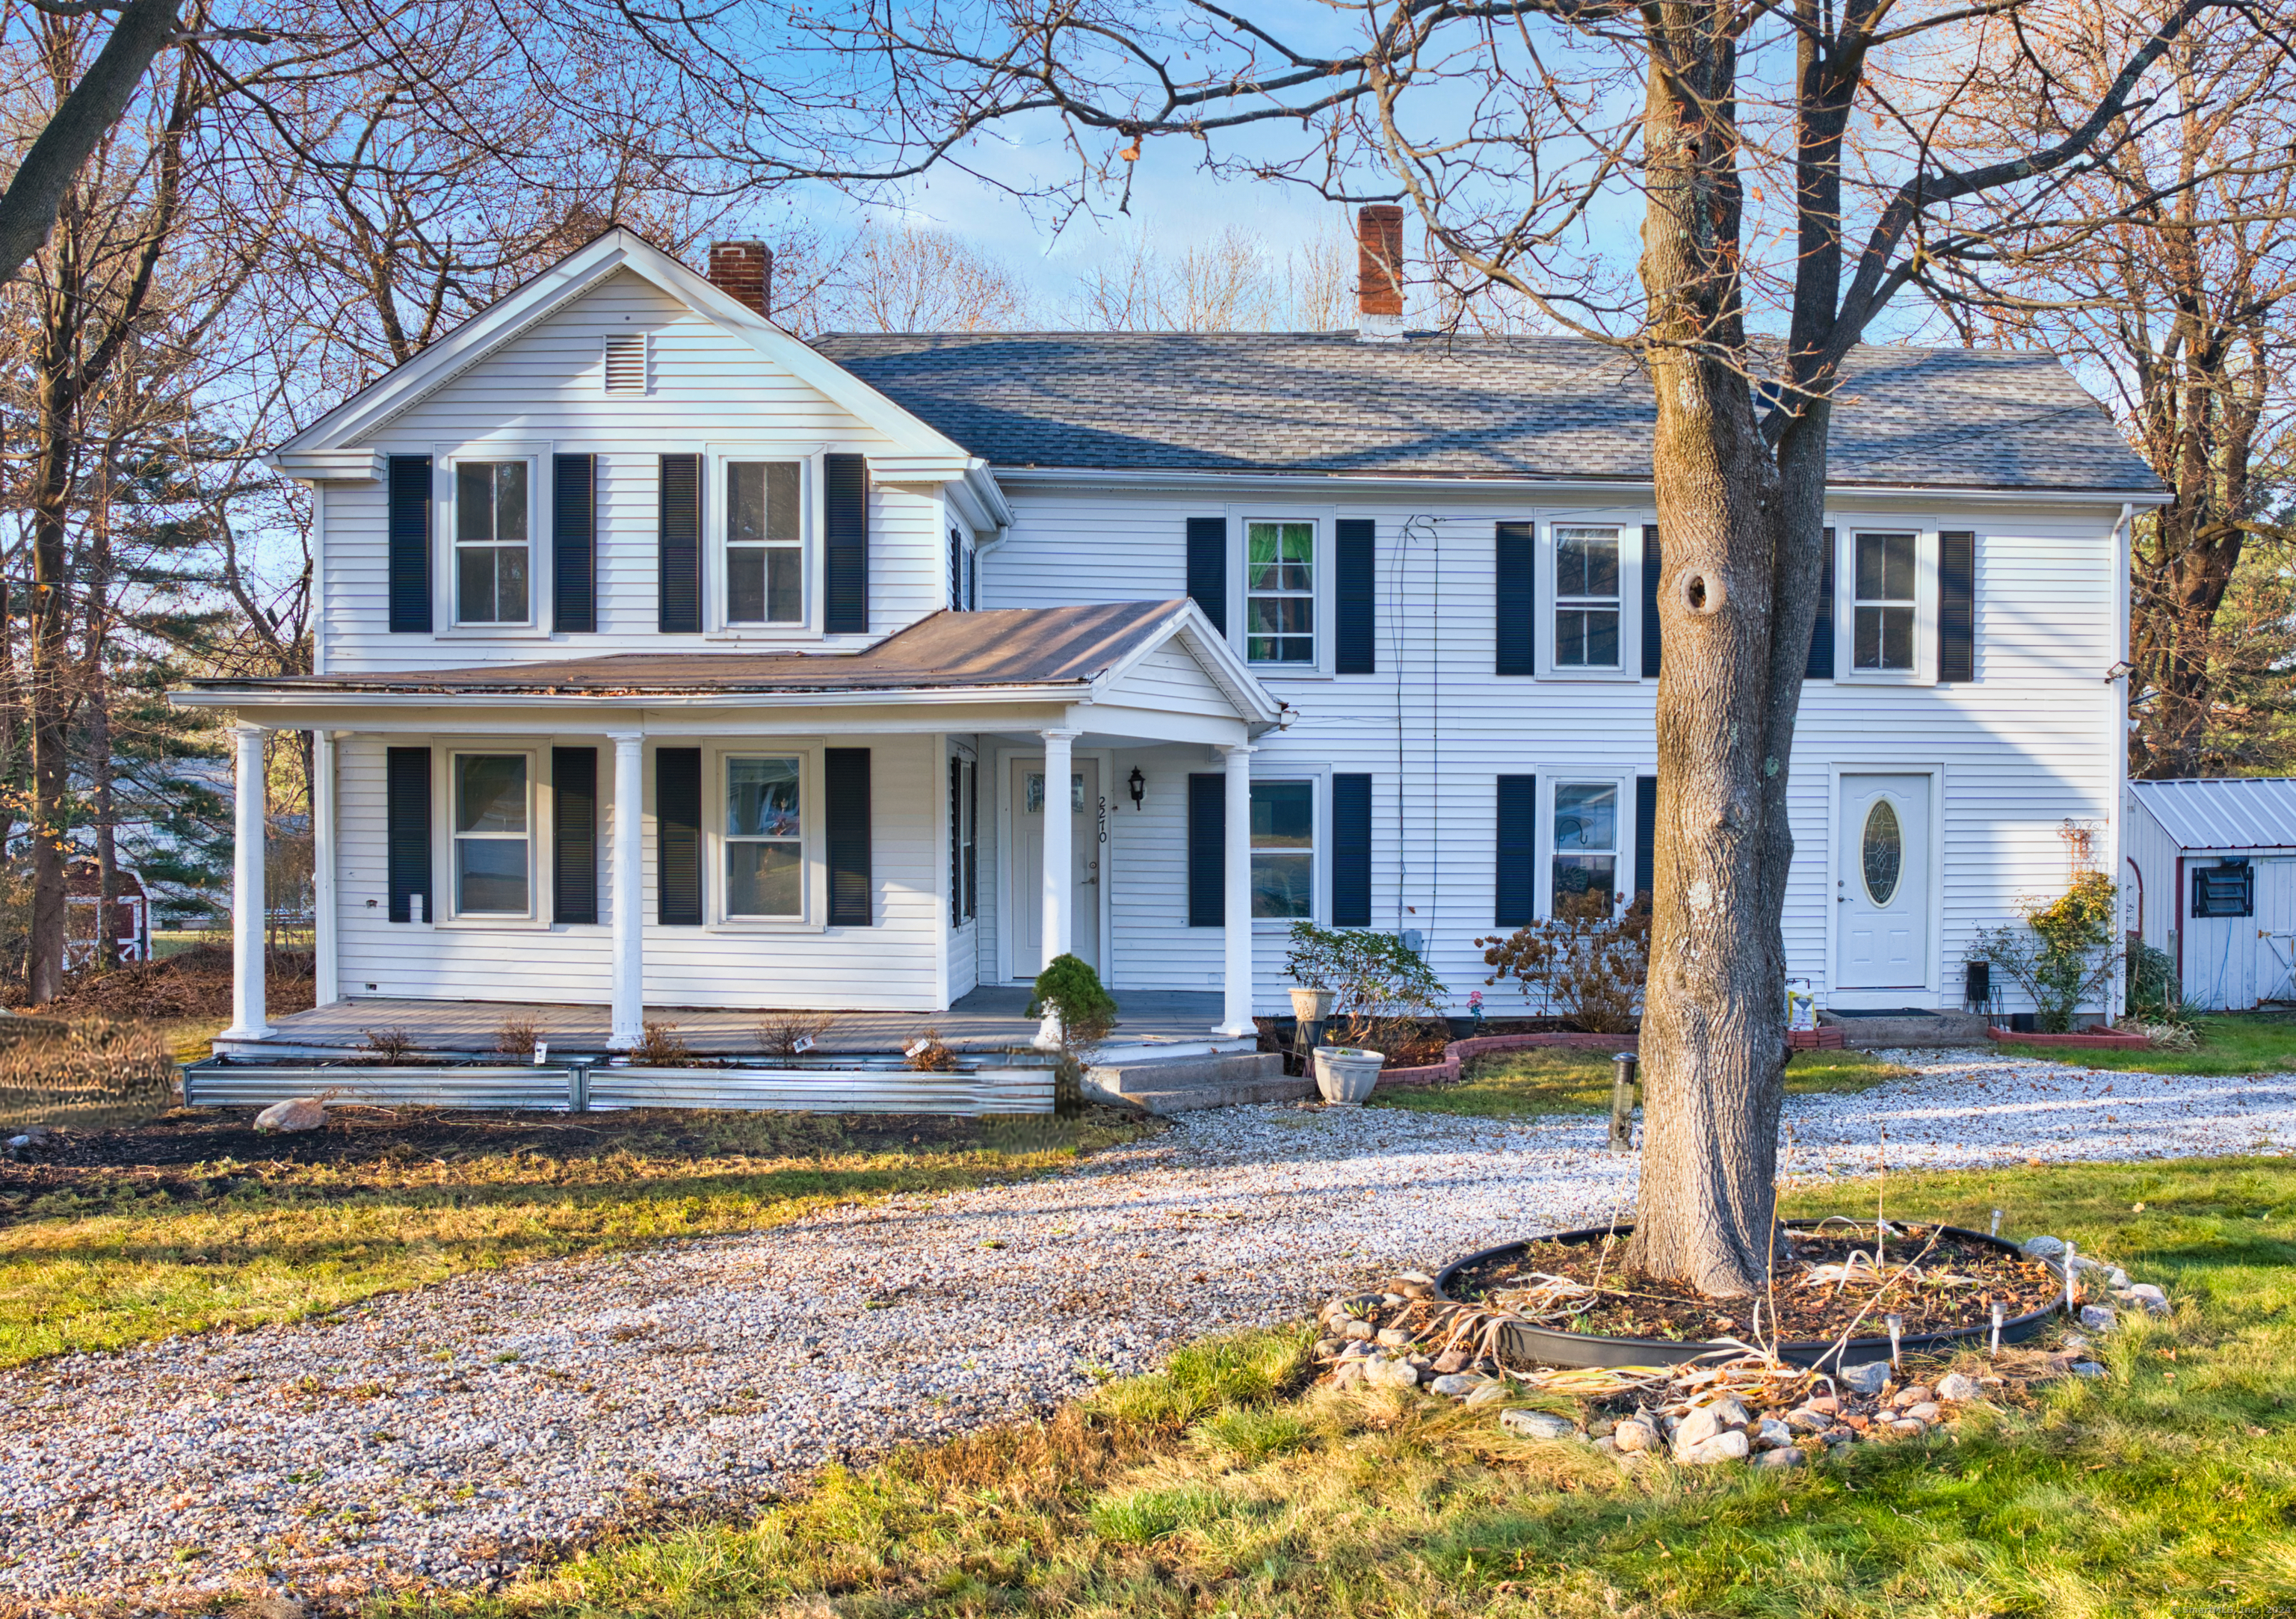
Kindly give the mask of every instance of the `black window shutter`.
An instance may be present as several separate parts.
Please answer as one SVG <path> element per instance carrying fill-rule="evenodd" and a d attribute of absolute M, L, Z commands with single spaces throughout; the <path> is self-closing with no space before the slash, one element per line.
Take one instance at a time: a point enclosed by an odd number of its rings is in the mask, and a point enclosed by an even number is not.
<path fill-rule="evenodd" d="M 964 604 L 968 611 L 977 611 L 979 607 L 977 581 L 978 578 L 978 563 L 977 552 L 968 549 L 965 555 Z"/>
<path fill-rule="evenodd" d="M 1535 524 L 1525 522 L 1505 522 L 1496 525 L 1495 594 L 1496 624 L 1496 674 L 1533 676 L 1536 670 Z"/>
<path fill-rule="evenodd" d="M 1496 870 L 1494 925 L 1505 927 L 1521 927 L 1536 920 L 1536 776 L 1523 775 L 1496 777 L 1495 851 Z"/>
<path fill-rule="evenodd" d="M 1659 601 L 1661 565 L 1660 533 L 1656 524 L 1644 525 L 1641 573 L 1642 611 L 1641 672 L 1644 678 L 1658 678 L 1661 671 L 1661 631 Z"/>
<path fill-rule="evenodd" d="M 563 924 L 595 924 L 598 919 L 598 875 L 596 829 L 597 749 L 560 746 L 552 750 L 553 821 L 553 920 Z"/>
<path fill-rule="evenodd" d="M 701 926 L 703 917 L 701 850 L 701 755 L 699 748 L 657 748 L 655 754 L 655 811 L 658 832 L 658 922 L 664 926 Z"/>
<path fill-rule="evenodd" d="M 1339 520 L 1334 526 L 1334 671 L 1340 674 L 1371 674 L 1376 672 L 1375 627 L 1375 522 L 1366 519 Z"/>
<path fill-rule="evenodd" d="M 963 611 L 965 604 L 964 597 L 964 548 L 961 531 L 953 526 L 948 532 L 948 607 L 954 611 Z"/>
<path fill-rule="evenodd" d="M 701 630 L 701 456 L 690 454 L 660 456 L 658 547 L 659 595 L 659 629 L 663 633 L 698 633 Z"/>
<path fill-rule="evenodd" d="M 828 748 L 824 752 L 824 803 L 829 892 L 828 925 L 840 926 L 869 926 L 873 922 L 871 750 L 864 748 Z"/>
<path fill-rule="evenodd" d="M 867 462 L 864 455 L 833 454 L 825 456 L 824 488 L 825 537 L 824 555 L 824 629 L 830 633 L 865 633 L 869 627 L 869 570 L 867 511 Z"/>
<path fill-rule="evenodd" d="M 389 630 L 392 633 L 430 633 L 433 629 L 430 573 L 432 463 L 428 456 L 393 456 L 389 457 L 387 495 L 388 560 L 387 563 Z"/>
<path fill-rule="evenodd" d="M 948 826 L 949 838 L 948 896 L 951 926 L 955 925 L 963 917 L 963 760 L 953 755 L 948 759 Z"/>
<path fill-rule="evenodd" d="M 1185 592 L 1222 635 L 1227 633 L 1226 596 L 1227 571 L 1226 559 L 1226 520 L 1221 517 L 1196 517 L 1186 521 Z"/>
<path fill-rule="evenodd" d="M 1974 680 L 1974 532 L 1949 531 L 1939 534 L 1939 657 L 1937 679 L 1940 682 L 1966 682 Z"/>
<path fill-rule="evenodd" d="M 553 495 L 553 629 L 563 632 L 594 632 L 594 457 L 589 455 L 561 455 L 554 456 Z"/>
<path fill-rule="evenodd" d="M 1225 922 L 1225 779 L 1220 773 L 1193 773 L 1188 777 L 1187 834 L 1187 877 L 1188 926 L 1193 927 L 1221 927 Z"/>
<path fill-rule="evenodd" d="M 1654 862 L 1658 782 L 1656 777 L 1644 776 L 1636 779 L 1634 875 L 1636 894 L 1654 892 Z"/>
<path fill-rule="evenodd" d="M 1817 610 L 1806 665 L 1806 679 L 1832 679 L 1834 675 L 1835 638 L 1834 629 L 1834 604 L 1837 585 L 1835 564 L 1835 530 L 1826 527 L 1821 534 L 1821 562 Z"/>
<path fill-rule="evenodd" d="M 964 915 L 968 919 L 977 918 L 980 770 L 977 760 L 965 774 L 968 801 L 967 833 L 964 849 Z"/>
<path fill-rule="evenodd" d="M 1332 778 L 1332 866 L 1331 925 L 1335 927 L 1369 927 L 1372 920 L 1372 777 L 1367 774 L 1335 774 Z"/>
<path fill-rule="evenodd" d="M 428 747 L 390 747 L 386 752 L 386 824 L 388 919 L 395 924 L 412 921 L 411 898 L 420 895 L 424 902 L 424 921 L 436 920 L 431 905 L 431 753 Z"/>

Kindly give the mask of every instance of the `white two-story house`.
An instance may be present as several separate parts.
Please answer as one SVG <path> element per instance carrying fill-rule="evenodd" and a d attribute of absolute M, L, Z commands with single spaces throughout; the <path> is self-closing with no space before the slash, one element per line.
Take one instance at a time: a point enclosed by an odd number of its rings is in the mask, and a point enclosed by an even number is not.
<path fill-rule="evenodd" d="M 1477 941 L 1548 914 L 1560 894 L 1630 895 L 1649 883 L 1660 645 L 1647 384 L 1621 354 L 1577 340 L 1335 333 L 845 335 L 801 343 L 769 319 L 770 259 L 754 244 L 720 244 L 707 277 L 616 228 L 330 412 L 274 457 L 316 492 L 320 610 L 313 676 L 199 684 L 178 701 L 231 711 L 242 728 L 241 940 L 260 933 L 259 744 L 266 727 L 317 734 L 318 995 L 609 1005 L 618 1046 L 654 1007 L 943 1009 L 980 986 L 1025 982 L 1063 949 L 1092 961 L 1112 989 L 1221 991 L 1225 1033 L 1284 1007 L 1282 935 L 1293 918 L 1412 934 L 1460 1000 L 1487 975 Z M 1785 921 L 1791 970 L 1835 1008 L 1959 1006 L 1964 941 L 2067 880 L 2069 854 L 2117 870 L 2128 518 L 2159 490 L 2095 402 L 2048 356 L 1871 347 L 1856 356 L 1834 425 L 1831 596 L 1814 642 L 1792 768 L 1800 856 Z M 243 968 L 234 1042 L 264 1036 L 260 973 Z"/>

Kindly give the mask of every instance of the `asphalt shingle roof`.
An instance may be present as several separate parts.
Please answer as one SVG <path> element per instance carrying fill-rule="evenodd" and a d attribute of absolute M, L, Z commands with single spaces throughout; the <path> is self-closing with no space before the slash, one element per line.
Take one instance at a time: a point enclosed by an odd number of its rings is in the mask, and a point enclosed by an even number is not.
<path fill-rule="evenodd" d="M 1418 335 L 1401 344 L 1363 343 L 1350 333 L 1128 333 L 824 334 L 815 348 L 995 466 L 1648 481 L 1653 408 L 1648 382 L 1620 350 L 1573 338 L 1449 339 Z M 1833 419 L 1832 483 L 2150 492 L 2160 487 L 2095 400 L 2047 353 L 1866 346 L 1852 354 Z"/>

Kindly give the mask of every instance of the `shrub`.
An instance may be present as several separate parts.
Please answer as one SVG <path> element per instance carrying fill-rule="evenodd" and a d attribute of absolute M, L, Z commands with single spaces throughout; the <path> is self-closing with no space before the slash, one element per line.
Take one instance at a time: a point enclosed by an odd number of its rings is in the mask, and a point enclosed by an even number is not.
<path fill-rule="evenodd" d="M 36 1125 L 95 1130 L 131 1125 L 176 1105 L 178 1072 L 163 1042 L 145 1026 L 87 1019 L 71 1021 L 0 1019 L 0 1129 L 12 1130 Z"/>
<path fill-rule="evenodd" d="M 926 1028 L 904 1053 L 904 1064 L 906 1068 L 919 1072 L 948 1072 L 957 1066 L 955 1054 L 939 1036 L 937 1029 Z"/>
<path fill-rule="evenodd" d="M 496 1025 L 494 1048 L 495 1052 L 511 1055 L 532 1055 L 542 1033 L 538 1022 L 532 1018 L 512 1015 L 502 1019 Z"/>
<path fill-rule="evenodd" d="M 1969 945 L 1968 957 L 1986 960 L 2020 987 L 2034 1003 L 2038 1031 L 2062 1032 L 2070 1030 L 2082 1001 L 2100 999 L 2103 987 L 2119 966 L 2120 952 L 2114 949 L 2118 890 L 2102 872 L 2083 872 L 2062 896 L 2046 904 L 2027 902 L 2021 923 L 1979 931 Z"/>
<path fill-rule="evenodd" d="M 1625 1033 L 1636 1031 L 1647 976 L 1651 917 L 1650 895 L 1644 893 L 1614 916 L 1610 911 L 1605 895 L 1563 896 L 1556 916 L 1523 926 L 1508 936 L 1477 939 L 1487 964 L 1496 969 L 1488 984 L 1512 977 L 1542 1013 L 1563 1017 L 1591 1033 Z"/>
<path fill-rule="evenodd" d="M 1344 1043 L 1387 1049 L 1410 1025 L 1432 1014 L 1448 992 L 1423 959 L 1396 934 L 1354 929 L 1324 929 L 1303 919 L 1292 924 L 1287 968 L 1304 986 L 1333 991 L 1332 1023 L 1344 1024 Z"/>
<path fill-rule="evenodd" d="M 1070 953 L 1056 957 L 1036 979 L 1027 1015 L 1041 1017 L 1048 1012 L 1057 1015 L 1067 1044 L 1089 1044 L 1105 1038 L 1113 1027 L 1119 1008 L 1090 965 Z"/>
<path fill-rule="evenodd" d="M 2184 1021 L 2180 989 L 2174 958 L 2166 952 L 2140 941 L 2133 941 L 2128 947 L 2126 961 L 2126 1002 L 2130 1015 L 2147 1023 L 2176 1024 Z"/>
<path fill-rule="evenodd" d="M 415 1039 L 410 1031 L 401 1026 L 363 1030 L 362 1048 L 388 1062 L 402 1062 L 417 1049 Z"/>
<path fill-rule="evenodd" d="M 784 1057 L 799 1056 L 811 1048 L 803 1042 L 818 1042 L 838 1021 L 833 1014 L 819 1012 L 786 1012 L 768 1015 L 756 1025 L 756 1034 L 762 1050 L 767 1054 Z"/>
<path fill-rule="evenodd" d="M 659 1066 L 679 1066 L 690 1064 L 691 1053 L 688 1044 L 677 1032 L 678 1025 L 673 1022 L 647 1020 L 643 1023 L 644 1039 L 628 1052 L 633 1063 Z"/>

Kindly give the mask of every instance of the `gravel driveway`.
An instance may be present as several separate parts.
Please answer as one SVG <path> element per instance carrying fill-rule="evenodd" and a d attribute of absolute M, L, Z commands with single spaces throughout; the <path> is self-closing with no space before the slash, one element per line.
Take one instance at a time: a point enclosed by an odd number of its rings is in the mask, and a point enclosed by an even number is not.
<path fill-rule="evenodd" d="M 1147 1368 L 1175 1344 L 1217 1327 L 1302 1316 L 1318 1297 L 1403 1265 L 1424 1268 L 1516 1235 L 1608 1220 L 1632 1198 L 1634 1162 L 1603 1155 L 1598 1118 L 1514 1123 L 1392 1111 L 1268 1106 L 1190 1115 L 1168 1133 L 1029 1182 L 836 1212 L 773 1230 L 466 1278 L 302 1324 L 54 1360 L 0 1376 L 0 1594 L 45 1613 L 62 1597 L 164 1598 L 274 1579 L 309 1594 L 415 1582 L 482 1582 L 648 1504 L 739 1500 L 789 1484 L 817 1465 L 1045 1409 L 1108 1375 Z M 1916 1076 L 1867 1093 L 1790 1100 L 1795 1169 L 1811 1175 L 1869 1173 L 1884 1130 L 1891 1168 L 2296 1150 L 2296 1079 L 2159 1078 L 1954 1053 L 1903 1053 Z"/>

